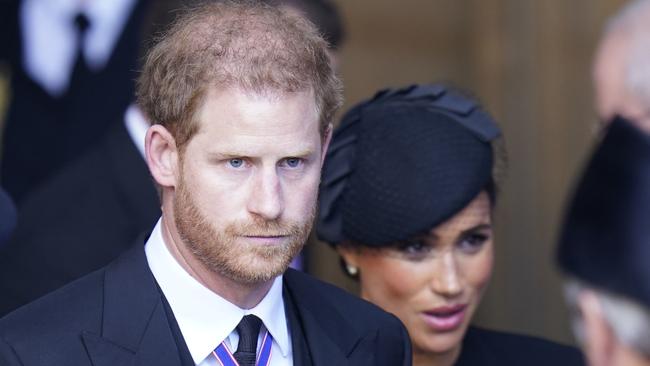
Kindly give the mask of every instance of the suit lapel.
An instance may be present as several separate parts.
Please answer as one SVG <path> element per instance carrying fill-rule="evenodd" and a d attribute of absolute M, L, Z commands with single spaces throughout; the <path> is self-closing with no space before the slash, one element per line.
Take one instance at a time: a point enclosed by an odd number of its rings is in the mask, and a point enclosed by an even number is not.
<path fill-rule="evenodd" d="M 163 366 L 177 366 L 181 364 L 176 344 L 167 319 L 160 294 L 157 289 L 153 276 L 149 270 L 142 245 L 137 245 L 105 269 L 103 313 L 101 334 L 86 332 L 82 333 L 82 338 L 94 366 L 146 366 L 150 365 Z"/>
<path fill-rule="evenodd" d="M 292 347 L 293 364 L 296 366 L 312 366 L 313 364 L 304 332 L 302 322 L 298 315 L 298 313 L 293 300 L 285 285 L 283 288 L 283 294 L 287 321 L 290 332 Z"/>
<path fill-rule="evenodd" d="M 291 324 L 292 340 L 294 356 L 299 351 L 300 359 L 304 361 L 305 351 L 295 347 L 308 347 L 308 355 L 312 357 L 310 363 L 308 359 L 304 365 L 322 366 L 327 365 L 350 365 L 349 357 L 359 343 L 361 338 L 357 331 L 350 326 L 336 309 L 324 299 L 314 292 L 314 288 L 301 277 L 306 276 L 290 269 L 284 274 L 285 290 L 285 301 L 291 303 L 292 309 L 295 313 L 295 321 L 299 323 L 300 331 L 303 335 L 305 342 L 296 339 L 295 325 Z M 304 366 L 296 362 L 297 366 Z"/>

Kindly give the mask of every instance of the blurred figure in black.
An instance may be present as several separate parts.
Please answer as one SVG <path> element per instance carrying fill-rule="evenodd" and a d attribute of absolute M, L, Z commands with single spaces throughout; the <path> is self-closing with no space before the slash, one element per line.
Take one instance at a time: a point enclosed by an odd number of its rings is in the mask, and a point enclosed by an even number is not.
<path fill-rule="evenodd" d="M 11 98 L 5 123 L 2 143 L 1 178 L 3 185 L 19 205 L 31 191 L 58 170 L 96 144 L 109 127 L 119 119 L 132 99 L 141 30 L 149 4 L 149 0 L 13 0 L 0 3 L 3 21 L 0 43 L 0 59 L 8 64 L 11 76 L 10 93 Z"/>
<path fill-rule="evenodd" d="M 149 124 L 133 101 L 132 92 L 127 89 L 129 100 L 101 138 L 89 149 L 47 180 L 23 201 L 19 208 L 19 223 L 7 246 L 0 251 L 0 316 L 104 265 L 116 257 L 142 233 L 151 229 L 160 215 L 159 200 L 144 160 L 144 136 Z M 154 35 L 169 24 L 175 15 L 174 10 L 189 2 L 181 0 L 156 0 L 148 10 L 144 27 L 136 54 L 144 54 Z"/>
<path fill-rule="evenodd" d="M 604 138 L 593 155 L 578 185 L 568 211 L 560 241 L 558 253 L 559 264 L 567 276 L 567 299 L 574 313 L 574 327 L 577 338 L 581 341 L 588 362 L 594 366 L 623 365 L 650 365 L 650 224 L 650 136 L 638 128 L 638 124 L 618 117 L 611 122 Z"/>

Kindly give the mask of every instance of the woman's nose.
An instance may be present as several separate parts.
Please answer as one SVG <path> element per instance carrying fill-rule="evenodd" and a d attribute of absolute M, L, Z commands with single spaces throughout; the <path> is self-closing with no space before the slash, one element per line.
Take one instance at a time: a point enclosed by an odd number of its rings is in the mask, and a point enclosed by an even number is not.
<path fill-rule="evenodd" d="M 455 259 L 453 253 L 447 252 L 438 258 L 431 283 L 433 291 L 442 296 L 447 297 L 455 297 L 462 293 L 463 290 L 461 274 L 459 273 L 459 269 Z"/>

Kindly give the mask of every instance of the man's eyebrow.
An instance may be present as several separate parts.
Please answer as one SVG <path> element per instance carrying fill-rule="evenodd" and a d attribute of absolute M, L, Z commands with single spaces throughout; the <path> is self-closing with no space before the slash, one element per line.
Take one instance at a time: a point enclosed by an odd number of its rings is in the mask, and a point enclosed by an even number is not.
<path fill-rule="evenodd" d="M 256 156 L 258 155 L 253 151 L 243 152 L 245 151 L 236 151 L 220 152 L 214 151 L 212 152 L 208 152 L 208 157 L 215 159 L 229 159 Z M 283 154 L 282 153 L 283 157 L 307 157 L 313 155 L 317 149 L 309 148 L 302 149 L 293 151 Z"/>
<path fill-rule="evenodd" d="M 311 155 L 315 153 L 316 149 L 308 148 L 304 149 L 298 150 L 297 151 L 296 153 L 289 154 L 286 156 L 297 157 L 306 157 Z"/>

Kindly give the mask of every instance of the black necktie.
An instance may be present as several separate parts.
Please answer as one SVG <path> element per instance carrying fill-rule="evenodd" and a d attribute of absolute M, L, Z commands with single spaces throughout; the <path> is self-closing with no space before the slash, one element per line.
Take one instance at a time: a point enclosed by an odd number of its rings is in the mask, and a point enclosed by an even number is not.
<path fill-rule="evenodd" d="M 74 21 L 75 27 L 77 31 L 77 49 L 75 57 L 75 61 L 71 75 L 69 87 L 69 90 L 78 89 L 84 81 L 88 78 L 90 73 L 83 51 L 86 34 L 91 25 L 90 21 L 86 15 L 82 13 L 80 13 L 75 16 Z"/>
<path fill-rule="evenodd" d="M 244 316 L 236 328 L 239 336 L 239 341 L 237 349 L 233 355 L 240 366 L 255 366 L 257 345 L 258 337 L 262 322 L 259 318 L 254 315 Z"/>

